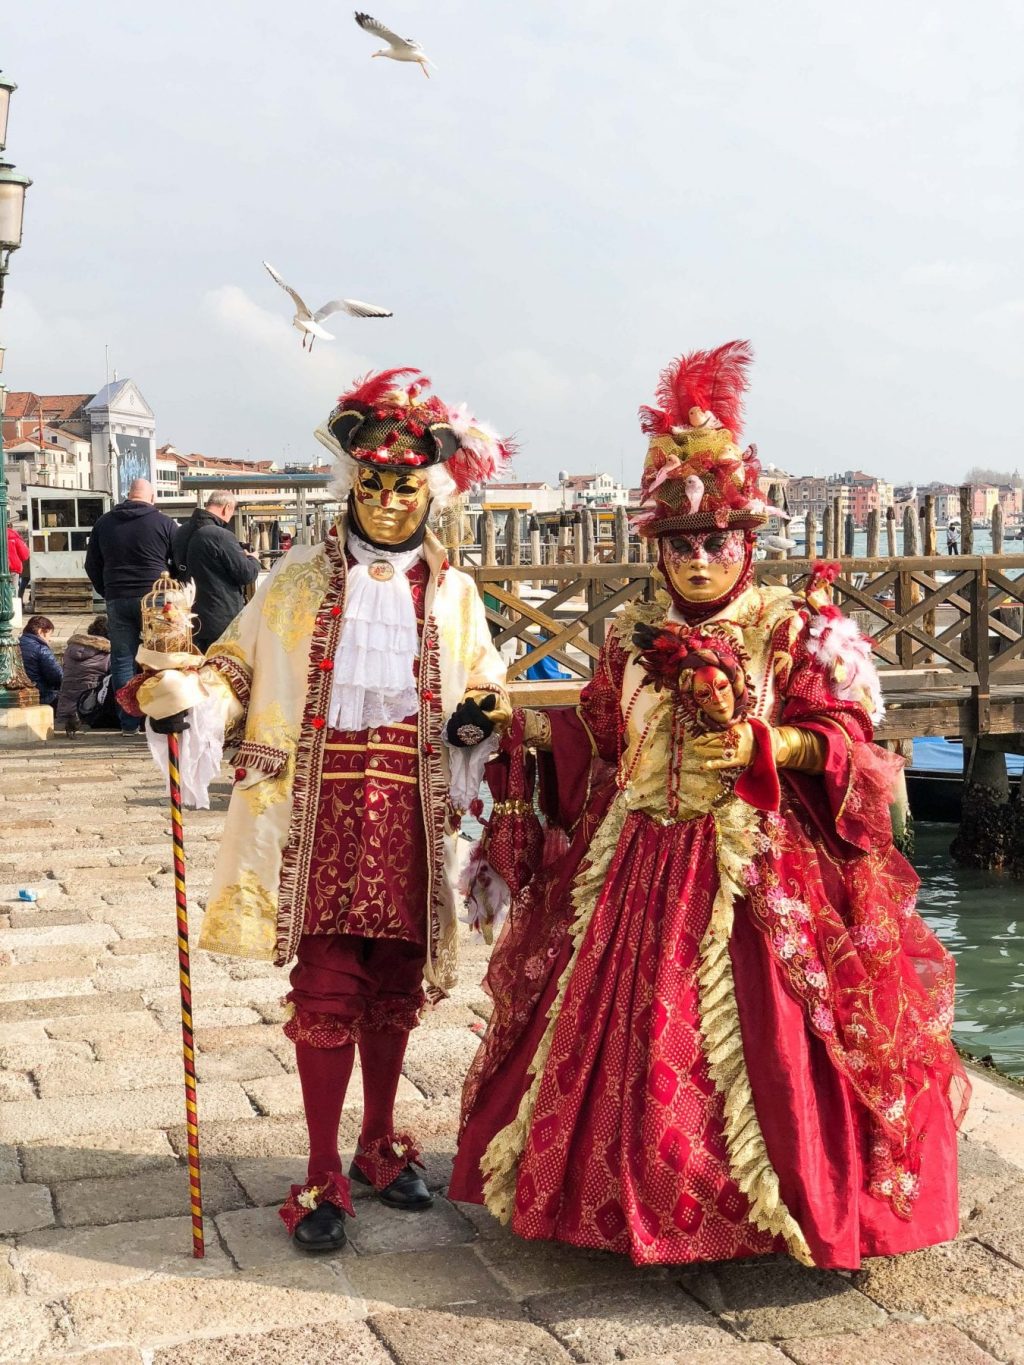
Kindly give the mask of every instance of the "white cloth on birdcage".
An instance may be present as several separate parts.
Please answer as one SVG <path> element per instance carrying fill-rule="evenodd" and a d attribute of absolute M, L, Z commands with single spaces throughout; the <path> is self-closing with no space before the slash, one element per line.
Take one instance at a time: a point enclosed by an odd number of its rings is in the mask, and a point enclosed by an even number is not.
<path fill-rule="evenodd" d="M 398 552 L 376 548 L 350 532 L 345 546 L 355 562 L 348 571 L 342 630 L 335 656 L 327 724 L 335 730 L 358 731 L 399 723 L 419 710 L 414 667 L 420 644 L 415 607 L 407 572 L 422 556 L 422 548 Z M 392 569 L 392 576 L 382 580 L 371 575 L 371 566 L 384 562 Z"/>

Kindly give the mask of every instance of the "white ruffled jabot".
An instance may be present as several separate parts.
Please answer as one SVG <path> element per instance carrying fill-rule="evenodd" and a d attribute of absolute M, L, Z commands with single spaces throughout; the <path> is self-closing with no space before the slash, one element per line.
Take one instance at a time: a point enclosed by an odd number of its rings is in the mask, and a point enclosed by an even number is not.
<path fill-rule="evenodd" d="M 422 548 L 398 552 L 374 548 L 349 531 L 346 547 L 356 562 L 349 570 L 341 636 L 335 656 L 327 723 L 334 729 L 355 731 L 397 723 L 419 710 L 414 668 L 419 646 L 415 607 L 407 572 L 422 555 Z"/>

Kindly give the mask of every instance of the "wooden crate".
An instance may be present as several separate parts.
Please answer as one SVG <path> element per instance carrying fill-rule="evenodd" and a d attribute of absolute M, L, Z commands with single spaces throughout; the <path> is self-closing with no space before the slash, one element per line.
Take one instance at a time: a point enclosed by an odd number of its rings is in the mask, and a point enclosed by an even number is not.
<path fill-rule="evenodd" d="M 45 615 L 50 613 L 65 614 L 89 613 L 93 606 L 92 584 L 86 579 L 72 579 L 51 577 L 32 580 L 32 613 Z"/>

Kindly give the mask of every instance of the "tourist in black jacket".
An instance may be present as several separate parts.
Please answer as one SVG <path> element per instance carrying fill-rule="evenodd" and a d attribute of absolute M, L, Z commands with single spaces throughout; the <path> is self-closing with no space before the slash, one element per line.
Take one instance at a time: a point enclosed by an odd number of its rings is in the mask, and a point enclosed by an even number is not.
<path fill-rule="evenodd" d="M 259 559 L 253 554 L 243 549 L 229 524 L 234 514 L 237 499 L 231 493 L 218 491 L 210 494 L 204 508 L 194 511 L 190 520 L 175 532 L 172 554 L 177 576 L 195 581 L 196 589 L 194 612 L 198 619 L 194 637 L 195 644 L 204 651 L 220 637 L 245 604 L 243 588 L 256 580 L 260 569 Z"/>
<path fill-rule="evenodd" d="M 155 507 L 155 494 L 152 484 L 140 478 L 131 483 L 127 499 L 100 517 L 92 528 L 84 566 L 96 592 L 105 599 L 111 648 L 112 685 L 116 692 L 131 679 L 136 671 L 135 659 L 141 640 L 141 600 L 151 589 L 154 582 L 170 568 L 171 535 L 177 529 L 175 523 Z M 130 734 L 138 732 L 139 721 L 121 711 L 121 731 Z"/>

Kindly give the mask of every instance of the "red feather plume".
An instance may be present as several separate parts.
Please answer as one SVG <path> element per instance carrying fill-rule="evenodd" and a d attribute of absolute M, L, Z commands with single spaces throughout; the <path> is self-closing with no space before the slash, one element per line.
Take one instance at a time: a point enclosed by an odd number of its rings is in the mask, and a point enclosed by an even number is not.
<path fill-rule="evenodd" d="M 448 462 L 445 467 L 460 493 L 465 493 L 475 486 L 506 474 L 517 449 L 516 443 L 511 438 L 498 441 L 487 439 L 464 444 Z"/>
<path fill-rule="evenodd" d="M 688 425 L 688 412 L 693 406 L 712 413 L 738 440 L 742 430 L 742 398 L 748 384 L 746 371 L 753 359 L 752 347 L 748 341 L 736 340 L 709 351 L 694 351 L 670 363 L 661 373 L 655 396 L 657 406 L 642 406 L 640 410 L 641 428 L 648 434 L 667 434 L 675 427 Z"/>
<path fill-rule="evenodd" d="M 376 373 L 369 373 L 358 380 L 353 388 L 338 399 L 338 406 L 343 409 L 348 406 L 356 404 L 372 407 L 383 400 L 389 393 L 403 386 L 396 381 L 405 376 L 418 376 L 417 384 L 420 389 L 430 383 L 417 368 L 410 367 L 399 367 Z"/>

